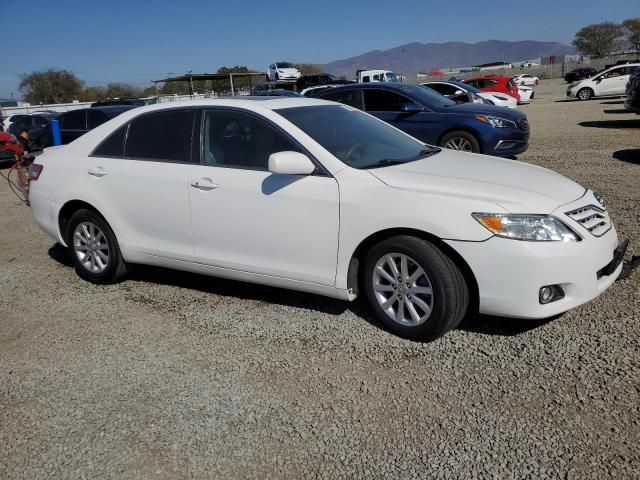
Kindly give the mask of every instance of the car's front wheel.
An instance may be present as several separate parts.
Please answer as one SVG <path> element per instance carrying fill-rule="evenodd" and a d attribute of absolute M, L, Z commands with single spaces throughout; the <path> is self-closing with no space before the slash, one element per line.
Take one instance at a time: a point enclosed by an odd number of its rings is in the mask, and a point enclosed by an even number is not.
<path fill-rule="evenodd" d="M 593 97 L 594 93 L 590 88 L 584 88 L 580 90 L 579 90 L 577 94 L 577 98 L 580 100 L 589 100 Z"/>
<path fill-rule="evenodd" d="M 469 306 L 469 291 L 464 277 L 454 262 L 437 246 L 420 238 L 409 236 L 396 236 L 383 241 L 374 246 L 368 253 L 363 274 L 364 289 L 369 303 L 376 315 L 388 328 L 401 336 L 415 340 L 428 341 L 434 340 L 457 326 L 463 318 Z"/>
<path fill-rule="evenodd" d="M 68 249 L 77 274 L 84 279 L 93 283 L 102 284 L 116 283 L 126 275 L 128 268 L 121 254 L 118 242 L 112 230 L 105 220 L 97 213 L 88 209 L 80 209 L 73 214 L 69 220 L 66 238 Z"/>
<path fill-rule="evenodd" d="M 448 133 L 442 137 L 439 143 L 440 147 L 456 150 L 476 153 L 480 153 L 481 151 L 480 143 L 474 135 L 464 131 L 454 131 Z"/>

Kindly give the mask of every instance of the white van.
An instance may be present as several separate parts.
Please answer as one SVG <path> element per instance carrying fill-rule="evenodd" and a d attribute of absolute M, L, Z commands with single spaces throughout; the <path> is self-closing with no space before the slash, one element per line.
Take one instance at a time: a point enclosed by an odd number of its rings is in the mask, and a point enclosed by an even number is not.
<path fill-rule="evenodd" d="M 399 81 L 397 76 L 394 72 L 386 70 L 358 70 L 356 78 L 358 83 L 381 82 L 397 82 Z"/>

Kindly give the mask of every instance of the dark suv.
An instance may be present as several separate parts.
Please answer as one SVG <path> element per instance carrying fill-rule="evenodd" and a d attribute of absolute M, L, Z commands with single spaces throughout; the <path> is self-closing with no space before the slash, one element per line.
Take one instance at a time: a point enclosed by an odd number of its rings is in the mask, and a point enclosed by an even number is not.
<path fill-rule="evenodd" d="M 626 86 L 626 99 L 624 104 L 625 108 L 636 113 L 636 114 L 640 114 L 640 68 L 637 68 L 630 76 L 629 80 Z"/>
<path fill-rule="evenodd" d="M 565 74 L 564 78 L 565 82 L 570 83 L 585 79 L 585 78 L 589 78 L 597 73 L 598 71 L 597 69 L 590 67 L 585 67 L 581 68 L 577 68 Z"/>

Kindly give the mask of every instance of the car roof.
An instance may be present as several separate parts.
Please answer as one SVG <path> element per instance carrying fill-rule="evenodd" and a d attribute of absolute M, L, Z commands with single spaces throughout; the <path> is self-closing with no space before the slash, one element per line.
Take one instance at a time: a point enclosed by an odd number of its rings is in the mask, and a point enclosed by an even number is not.
<path fill-rule="evenodd" d="M 235 97 L 213 98 L 206 98 L 173 102 L 162 102 L 154 104 L 132 108 L 128 108 L 125 110 L 132 110 L 126 115 L 132 117 L 138 114 L 156 111 L 160 111 L 179 108 L 209 107 L 231 107 L 246 108 L 256 110 L 274 110 L 284 108 L 302 107 L 307 106 L 332 104 L 333 102 L 300 96 L 296 97 L 270 96 L 233 96 Z M 126 106 L 119 106 L 117 108 L 128 107 Z M 102 108 L 114 108 L 112 107 L 99 107 Z M 92 110 L 97 109 L 94 106 Z"/>

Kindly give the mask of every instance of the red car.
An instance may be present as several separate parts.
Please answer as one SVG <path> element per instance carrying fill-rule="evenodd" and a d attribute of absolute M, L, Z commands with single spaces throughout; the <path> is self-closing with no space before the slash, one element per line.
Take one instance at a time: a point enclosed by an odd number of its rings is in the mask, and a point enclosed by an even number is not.
<path fill-rule="evenodd" d="M 468 78 L 462 81 L 483 91 L 490 92 L 500 92 L 511 96 L 515 98 L 520 102 L 520 97 L 517 85 L 514 82 L 511 77 L 500 75 L 493 75 L 489 76 Z"/>
<path fill-rule="evenodd" d="M 21 155 L 24 151 L 24 147 L 17 139 L 13 134 L 6 132 L 0 131 L 0 162 L 4 163 L 6 161 L 15 161 L 17 155 Z"/>

